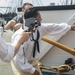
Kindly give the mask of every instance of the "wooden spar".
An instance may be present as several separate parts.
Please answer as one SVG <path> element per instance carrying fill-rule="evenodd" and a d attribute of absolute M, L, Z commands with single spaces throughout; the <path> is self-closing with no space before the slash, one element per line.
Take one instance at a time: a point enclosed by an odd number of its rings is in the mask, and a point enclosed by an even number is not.
<path fill-rule="evenodd" d="M 45 36 L 44 37 L 43 35 L 42 40 L 55 46 L 62 49 L 67 52 L 75 56 L 75 50 L 69 47 L 57 42 L 53 40 L 48 38 Z"/>

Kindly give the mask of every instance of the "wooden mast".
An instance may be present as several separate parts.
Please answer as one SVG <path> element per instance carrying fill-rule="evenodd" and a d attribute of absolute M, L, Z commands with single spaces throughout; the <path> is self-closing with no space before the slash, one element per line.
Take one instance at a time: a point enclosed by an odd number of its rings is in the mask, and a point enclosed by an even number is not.
<path fill-rule="evenodd" d="M 42 39 L 42 40 L 55 46 L 62 49 L 67 52 L 75 56 L 75 50 L 69 47 L 59 43 L 46 37 L 47 36 L 43 36 Z"/>

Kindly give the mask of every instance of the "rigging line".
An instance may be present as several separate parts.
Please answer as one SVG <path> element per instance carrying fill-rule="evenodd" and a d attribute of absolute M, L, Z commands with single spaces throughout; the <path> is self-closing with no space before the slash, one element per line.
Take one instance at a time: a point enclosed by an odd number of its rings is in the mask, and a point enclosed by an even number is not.
<path fill-rule="evenodd" d="M 7 13 L 8 9 L 7 7 L 5 14 Z M 9 7 L 10 2 L 9 0 L 8 5 Z"/>
<path fill-rule="evenodd" d="M 18 6 L 19 8 L 20 2 L 19 0 L 19 2 L 15 7 L 13 10 L 13 13 L 15 11 Z"/>
<path fill-rule="evenodd" d="M 13 2 L 13 0 L 10 2 L 9 0 L 8 6 L 12 6 Z M 12 9 L 9 8 L 7 8 L 6 13 L 7 13 Z"/>
<path fill-rule="evenodd" d="M 33 5 L 36 3 L 32 0 Z"/>
<path fill-rule="evenodd" d="M 12 6 L 11 13 L 13 9 L 13 4 L 15 3 L 14 0 L 12 0 L 11 3 L 10 7 L 11 6 Z"/>
<path fill-rule="evenodd" d="M 23 4 L 22 0 L 21 0 L 20 4 L 22 8 L 22 2 Z"/>
<path fill-rule="evenodd" d="M 21 2 L 19 1 L 18 0 L 17 4 L 13 10 L 13 13 L 16 9 L 17 7 L 18 9 L 19 5 L 21 5 Z"/>
<path fill-rule="evenodd" d="M 39 0 L 42 6 L 43 6 L 43 4 L 41 0 Z"/>
<path fill-rule="evenodd" d="M 16 0 L 19 1 L 15 3 L 17 3 L 13 9 L 12 10 L 14 13 L 16 9 L 18 6 L 19 8 L 20 2 L 21 1 Z M 18 2 L 19 2 L 19 3 L 18 4 Z"/>
<path fill-rule="evenodd" d="M 38 5 L 40 5 L 39 0 L 37 0 Z"/>
<path fill-rule="evenodd" d="M 15 7 L 13 7 L 15 2 L 15 0 L 14 1 L 12 0 L 12 2 L 13 6 L 12 4 L 13 9 L 12 7 L 11 12 L 15 12 L 15 11 L 17 7 L 15 4 Z M 17 4 L 19 3 L 17 2 L 16 2 Z"/>
<path fill-rule="evenodd" d="M 2 11 L 4 14 L 4 12 L 1 8 L 0 11 Z"/>
<path fill-rule="evenodd" d="M 43 5 L 43 4 L 41 0 L 38 0 L 38 1 L 41 5 L 42 7 Z"/>
<path fill-rule="evenodd" d="M 73 0 L 71 0 L 70 3 L 71 6 L 73 4 Z"/>
<path fill-rule="evenodd" d="M 12 10 L 14 10 L 16 6 L 16 4 L 14 8 L 14 4 L 16 0 L 12 0 L 12 7 L 11 12 L 15 12 Z M 16 3 L 17 3 L 17 2 L 16 1 Z"/>
<path fill-rule="evenodd" d="M 31 3 L 33 3 L 33 0 L 31 0 Z"/>

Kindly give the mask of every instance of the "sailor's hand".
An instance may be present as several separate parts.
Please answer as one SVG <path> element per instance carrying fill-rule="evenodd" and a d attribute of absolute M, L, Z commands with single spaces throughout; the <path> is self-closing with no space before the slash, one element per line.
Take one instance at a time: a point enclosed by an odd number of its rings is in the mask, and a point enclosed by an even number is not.
<path fill-rule="evenodd" d="M 21 42 L 23 43 L 28 40 L 30 36 L 32 33 L 33 32 L 26 32 L 26 30 L 24 30 L 20 35 Z"/>
<path fill-rule="evenodd" d="M 71 30 L 75 31 L 75 22 L 72 26 L 71 24 Z"/>
<path fill-rule="evenodd" d="M 34 71 L 33 75 L 40 75 L 40 74 L 36 69 L 35 72 Z"/>

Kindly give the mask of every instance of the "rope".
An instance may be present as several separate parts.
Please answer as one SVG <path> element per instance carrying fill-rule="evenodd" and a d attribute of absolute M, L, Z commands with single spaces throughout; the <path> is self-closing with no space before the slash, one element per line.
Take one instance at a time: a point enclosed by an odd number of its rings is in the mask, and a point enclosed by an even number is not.
<path fill-rule="evenodd" d="M 38 64 L 42 70 L 43 69 L 52 71 L 56 71 L 57 73 L 57 75 L 61 75 L 63 72 L 67 72 L 71 70 L 71 67 L 67 65 L 54 66 L 49 66 L 51 67 L 45 66 L 41 63 L 39 61 Z"/>

